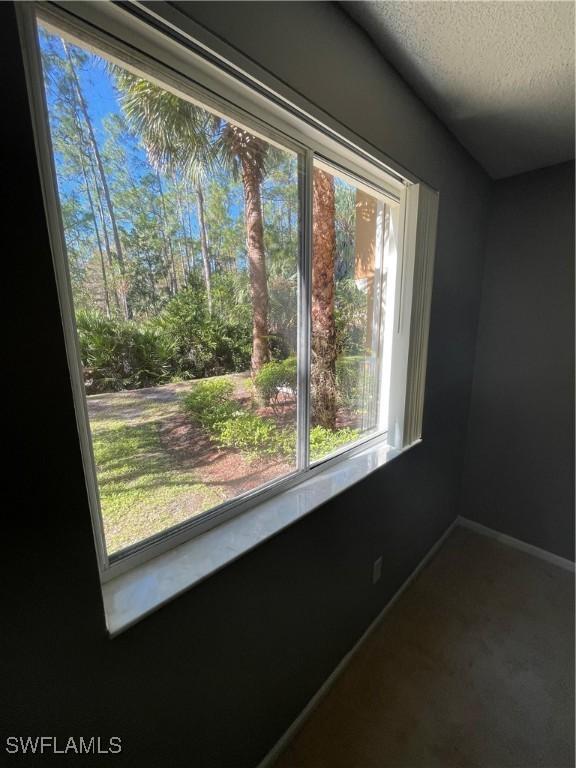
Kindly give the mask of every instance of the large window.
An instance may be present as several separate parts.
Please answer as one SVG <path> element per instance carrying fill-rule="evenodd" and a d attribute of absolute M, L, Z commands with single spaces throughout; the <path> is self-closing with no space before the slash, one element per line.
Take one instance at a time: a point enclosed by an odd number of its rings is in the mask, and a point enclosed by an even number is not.
<path fill-rule="evenodd" d="M 67 18 L 66 12 L 40 9 L 37 19 L 38 61 L 51 148 L 49 158 L 57 192 L 50 200 L 54 253 L 89 490 L 105 568 L 178 532 L 191 536 L 318 472 L 325 463 L 340 461 L 370 440 L 387 440 L 400 448 L 419 436 L 429 290 L 429 256 L 418 261 L 418 195 L 407 193 L 404 185 L 365 156 L 296 118 L 229 78 L 220 90 L 197 69 L 193 82 L 188 73 L 154 62 L 145 54 Z"/>
<path fill-rule="evenodd" d="M 58 31 L 40 23 L 39 38 L 67 257 L 107 552 L 112 554 L 296 470 L 296 387 L 299 233 L 298 155 L 277 142 L 271 143 L 242 124 L 215 113 L 133 73 Z"/>

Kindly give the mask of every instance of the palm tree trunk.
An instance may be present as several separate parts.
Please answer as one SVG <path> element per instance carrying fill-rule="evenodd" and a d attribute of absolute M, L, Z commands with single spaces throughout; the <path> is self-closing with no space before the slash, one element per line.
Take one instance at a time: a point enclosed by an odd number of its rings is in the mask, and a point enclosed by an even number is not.
<path fill-rule="evenodd" d="M 200 183 L 198 181 L 195 186 L 197 205 L 198 221 L 200 233 L 201 249 L 206 290 L 207 303 L 209 316 L 213 315 L 212 314 L 211 274 L 210 269 L 208 243 L 205 219 L 205 211 L 203 191 Z"/>
<path fill-rule="evenodd" d="M 96 161 L 103 191 L 110 217 L 117 260 L 122 280 L 122 299 L 126 318 L 132 318 L 132 312 L 127 297 L 127 290 L 124 257 L 118 230 L 117 223 L 106 176 L 93 127 L 79 81 L 74 62 L 66 42 L 62 39 L 62 44 L 67 57 L 79 106 L 87 126 L 90 142 Z"/>
<path fill-rule="evenodd" d="M 248 153 L 242 152 L 240 156 L 244 194 L 248 263 L 252 304 L 253 340 L 251 363 L 252 374 L 256 373 L 269 361 L 268 324 L 268 308 L 269 304 L 264 239 L 261 193 L 261 185 L 262 169 L 253 152 Z"/>
<path fill-rule="evenodd" d="M 266 142 L 241 128 L 229 123 L 224 132 L 229 154 L 239 160 L 243 185 L 248 266 L 252 304 L 253 338 L 251 364 L 252 374 L 257 373 L 270 358 L 269 345 L 268 312 L 269 302 L 267 280 L 261 193 L 261 187 L 264 171 L 264 164 L 268 146 Z"/>
<path fill-rule="evenodd" d="M 334 281 L 334 273 L 336 246 L 335 225 L 335 203 L 334 180 L 330 174 L 315 167 L 313 179 L 313 248 L 312 271 L 312 360 L 311 373 L 312 415 L 313 423 L 333 430 L 336 426 L 337 401 L 336 396 L 336 331 L 334 309 L 335 290 Z"/>

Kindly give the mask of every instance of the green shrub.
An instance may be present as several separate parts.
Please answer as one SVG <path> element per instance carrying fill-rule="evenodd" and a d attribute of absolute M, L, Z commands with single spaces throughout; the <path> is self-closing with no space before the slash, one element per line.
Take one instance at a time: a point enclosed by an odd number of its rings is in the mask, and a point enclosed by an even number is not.
<path fill-rule="evenodd" d="M 289 357 L 282 361 L 266 363 L 262 368 L 254 377 L 254 384 L 263 403 L 267 405 L 277 406 L 279 398 L 282 388 L 296 392 L 297 382 L 297 361 L 295 357 Z"/>
<path fill-rule="evenodd" d="M 214 275 L 214 308 L 212 316 L 208 316 L 203 285 L 191 277 L 192 284 L 169 300 L 159 316 L 143 321 L 128 321 L 118 318 L 109 318 L 94 310 L 80 310 L 77 314 L 77 323 L 87 391 L 93 393 L 153 386 L 171 381 L 176 377 L 180 379 L 201 378 L 237 371 L 244 371 L 249 368 L 252 348 L 251 308 L 244 302 L 240 303 L 235 291 L 234 280 Z"/>
<path fill-rule="evenodd" d="M 238 409 L 238 405 L 233 399 L 233 384 L 226 380 L 210 380 L 197 383 L 192 390 L 184 399 L 184 406 L 189 415 L 203 427 L 212 433 L 218 434 L 220 425 L 232 417 Z"/>
<path fill-rule="evenodd" d="M 199 378 L 247 370 L 250 366 L 250 360 L 252 345 L 252 330 L 250 318 L 245 312 L 241 312 L 234 305 L 232 298 L 223 293 L 222 287 L 217 285 L 216 280 L 213 314 L 208 316 L 203 289 L 199 285 L 194 285 L 182 291 L 170 300 L 155 322 L 165 337 L 171 340 L 175 350 L 176 372 L 180 375 L 186 375 Z M 226 297 L 229 305 L 226 310 Z"/>
<path fill-rule="evenodd" d="M 321 426 L 315 426 L 310 431 L 310 455 L 313 460 L 323 458 L 345 444 L 351 443 L 358 439 L 359 435 L 358 429 L 344 428 L 332 431 Z"/>
<path fill-rule="evenodd" d="M 272 455 L 294 457 L 296 449 L 296 427 L 278 427 L 274 420 L 262 417 L 253 412 L 240 410 L 239 405 L 234 399 L 232 383 L 224 379 L 197 382 L 192 391 L 184 399 L 184 406 L 190 417 L 204 428 L 210 436 L 219 442 L 222 446 L 234 448 L 253 456 Z M 310 453 L 313 460 L 322 458 L 331 453 L 341 446 L 355 441 L 359 435 L 358 430 L 346 428 L 333 431 L 317 425 L 310 430 Z"/>
<path fill-rule="evenodd" d="M 169 340 L 150 324 L 139 325 L 135 322 L 108 318 L 94 311 L 79 310 L 76 317 L 81 355 L 83 361 L 86 390 L 90 393 L 116 391 L 157 385 L 169 381 L 174 369 L 173 359 L 174 349 Z"/>
<path fill-rule="evenodd" d="M 240 410 L 238 404 L 233 398 L 233 386 L 228 380 L 199 382 L 184 399 L 184 407 L 189 415 L 223 446 L 235 448 L 253 455 L 271 455 L 294 454 L 296 438 L 294 428 L 278 428 L 273 420 L 264 418 L 252 412 Z"/>
<path fill-rule="evenodd" d="M 246 412 L 237 412 L 231 418 L 219 425 L 218 438 L 222 445 L 235 448 L 253 455 L 273 455 L 294 452 L 295 448 L 295 431 L 289 428 L 279 429 L 273 420 L 263 418 L 254 413 Z"/>

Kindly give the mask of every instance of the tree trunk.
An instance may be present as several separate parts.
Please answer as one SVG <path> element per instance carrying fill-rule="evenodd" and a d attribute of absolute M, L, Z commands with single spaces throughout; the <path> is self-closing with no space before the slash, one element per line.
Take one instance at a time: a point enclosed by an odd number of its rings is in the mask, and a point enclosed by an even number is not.
<path fill-rule="evenodd" d="M 209 255 L 207 233 L 205 219 L 205 212 L 203 191 L 200 183 L 196 183 L 195 189 L 196 193 L 198 221 L 200 233 L 201 245 L 201 250 L 206 290 L 207 303 L 209 316 L 213 315 L 212 314 L 211 275 L 209 259 Z"/>
<path fill-rule="evenodd" d="M 116 310 L 120 314 L 124 314 L 116 283 L 116 278 L 114 274 L 114 263 L 110 243 L 104 208 L 101 197 L 101 191 L 98 185 L 98 179 L 92 163 L 91 157 L 89 161 L 96 192 L 97 210 L 99 214 L 107 259 L 111 271 L 110 276 L 110 280 L 112 287 Z"/>
<path fill-rule="evenodd" d="M 190 266 L 190 257 L 188 241 L 188 234 L 186 226 L 181 195 L 181 191 L 175 178 L 174 185 L 179 219 L 184 237 L 183 243 L 184 247 L 184 254 L 181 253 L 181 260 L 183 272 L 184 283 L 187 285 L 189 280 Z"/>
<path fill-rule="evenodd" d="M 100 259 L 107 318 L 111 318 L 111 311 L 107 275 L 103 248 L 96 216 L 95 208 L 90 188 L 89 180 L 84 157 L 84 135 L 79 118 L 76 110 L 74 110 L 74 120 L 79 131 L 81 141 L 78 150 L 78 156 L 81 168 L 95 232 Z"/>
<path fill-rule="evenodd" d="M 246 240 L 252 305 L 253 337 L 251 364 L 252 374 L 257 373 L 270 358 L 269 348 L 268 309 L 269 304 L 265 254 L 261 187 L 264 171 L 264 163 L 268 147 L 266 142 L 241 128 L 229 123 L 225 131 L 225 139 L 232 155 L 239 160 L 243 185 L 245 212 Z"/>
<path fill-rule="evenodd" d="M 91 121 L 72 57 L 66 42 L 61 41 L 66 54 L 74 84 L 74 89 L 76 93 L 80 109 L 87 125 L 90 143 L 96 160 L 103 191 L 110 217 L 112 228 L 117 260 L 122 280 L 122 299 L 126 318 L 132 318 L 132 313 L 128 301 L 124 259 L 114 210 L 103 164 Z"/>
<path fill-rule="evenodd" d="M 103 248 L 97 221 L 95 209 L 83 157 L 82 156 L 82 147 L 79 151 L 81 165 L 88 199 L 95 231 L 100 259 L 106 309 L 107 318 L 111 318 L 111 313 L 107 275 Z"/>
<path fill-rule="evenodd" d="M 115 303 L 116 310 L 121 313 L 121 304 L 116 285 L 113 270 L 113 261 L 112 254 L 102 199 L 101 190 L 98 183 L 98 176 L 94 164 L 93 153 L 87 149 L 87 160 L 94 186 L 97 204 L 97 209 L 100 219 L 104 241 L 105 250 L 109 266 L 112 271 L 110 275 L 110 282 L 112 287 Z M 76 106 L 75 111 L 75 120 L 77 124 L 81 141 L 80 153 L 82 154 L 85 141 L 84 131 Z M 88 187 L 88 181 L 84 163 L 82 163 L 85 174 L 87 187 Z M 94 221 L 97 233 L 96 217 Z M 105 265 L 103 265 L 103 270 L 105 269 Z"/>
<path fill-rule="evenodd" d="M 252 304 L 253 340 L 251 363 L 252 374 L 257 373 L 270 358 L 269 349 L 268 308 L 269 304 L 267 280 L 261 195 L 262 159 L 266 148 L 261 140 L 251 137 L 250 144 L 263 146 L 250 146 L 248 151 L 238 152 L 241 164 L 244 195 L 248 262 Z"/>
<path fill-rule="evenodd" d="M 186 212 L 190 237 L 192 243 L 194 230 L 192 221 L 190 200 L 191 198 L 191 191 L 188 180 L 184 179 L 184 202 L 183 206 Z M 191 271 L 195 273 L 196 267 L 195 249 L 191 247 Z"/>
<path fill-rule="evenodd" d="M 311 373 L 312 417 L 313 423 L 332 430 L 336 427 L 337 402 L 336 395 L 336 331 L 334 309 L 335 290 L 334 274 L 336 247 L 335 224 L 335 203 L 334 180 L 331 175 L 315 167 L 313 178 L 313 248 L 312 271 L 312 339 L 311 343 L 312 359 Z"/>
<path fill-rule="evenodd" d="M 168 231 L 168 224 L 164 192 L 159 171 L 155 171 L 159 189 L 161 205 L 161 232 L 164 243 L 164 247 L 167 259 L 170 258 L 171 280 L 171 292 L 174 296 L 178 291 L 178 284 L 175 260 L 172 246 Z"/>

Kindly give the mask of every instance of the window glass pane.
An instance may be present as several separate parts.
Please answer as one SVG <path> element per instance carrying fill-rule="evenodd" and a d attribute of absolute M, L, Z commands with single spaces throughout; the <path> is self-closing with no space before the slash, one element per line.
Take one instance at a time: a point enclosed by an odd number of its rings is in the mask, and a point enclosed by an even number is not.
<path fill-rule="evenodd" d="M 312 326 L 311 331 L 311 419 L 310 452 L 312 461 L 321 459 L 344 446 L 381 429 L 380 406 L 384 306 L 383 293 L 385 282 L 383 259 L 387 213 L 385 202 L 352 178 L 338 173 L 322 163 L 315 161 L 313 184 Z"/>
<path fill-rule="evenodd" d="M 299 159 L 294 152 L 253 134 L 251 130 L 139 77 L 40 24 L 40 43 L 52 140 L 107 549 L 114 553 L 295 470 L 297 297 L 300 219 L 298 185 Z"/>

